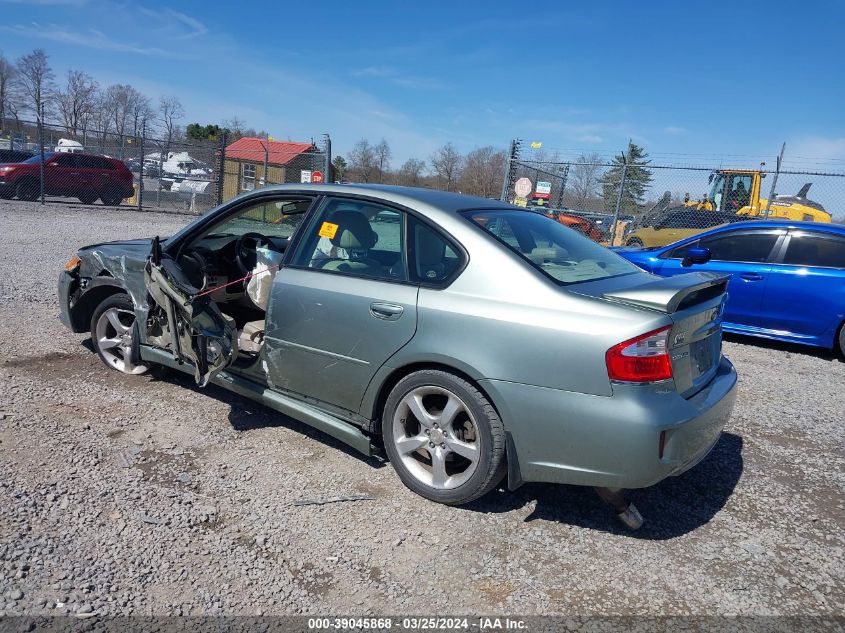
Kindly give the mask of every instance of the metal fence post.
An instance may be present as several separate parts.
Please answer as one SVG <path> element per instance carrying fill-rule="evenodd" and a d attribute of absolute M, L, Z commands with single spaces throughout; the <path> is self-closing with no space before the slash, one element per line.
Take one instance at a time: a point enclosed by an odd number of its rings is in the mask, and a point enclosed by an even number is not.
<path fill-rule="evenodd" d="M 571 165 L 568 163 L 561 168 L 559 165 L 559 169 L 563 172 L 561 176 L 561 180 L 556 207 L 559 208 L 563 208 L 563 199 L 568 177 L 569 172 Z"/>
<path fill-rule="evenodd" d="M 514 171 L 513 168 L 513 164 L 518 158 L 521 141 L 518 139 L 512 139 L 510 146 L 509 153 L 505 163 L 505 171 L 500 201 L 504 202 L 508 201 L 509 192 L 513 184 L 512 181 Z"/>
<path fill-rule="evenodd" d="M 43 102 L 39 104 L 38 113 L 38 131 L 40 154 L 39 177 L 39 190 L 40 204 L 45 205 L 45 173 L 44 164 L 45 158 L 44 147 L 43 128 L 44 106 Z"/>
<path fill-rule="evenodd" d="M 764 214 L 763 215 L 764 219 L 768 219 L 770 214 L 770 207 L 775 194 L 775 189 L 781 168 L 782 159 L 785 151 L 785 142 L 784 142 L 776 162 L 776 170 L 772 182 Z"/>
<path fill-rule="evenodd" d="M 325 169 L 324 182 L 333 182 L 334 179 L 332 175 L 332 154 L 331 139 L 329 133 L 324 133 L 325 157 Z"/>
<path fill-rule="evenodd" d="M 619 215 L 626 178 L 628 164 L 630 159 L 632 141 L 629 140 L 628 148 L 626 153 L 623 153 L 623 163 L 617 198 L 611 232 L 611 236 L 610 245 L 613 246 L 616 235 Z"/>
<path fill-rule="evenodd" d="M 141 135 L 139 151 L 140 149 L 139 162 L 139 185 L 137 203 L 138 212 L 143 210 L 144 175 L 144 151 L 146 132 L 146 122 L 143 120 Z M 135 142 L 139 142 L 137 138 Z"/>
<path fill-rule="evenodd" d="M 219 152 L 220 159 L 218 171 L 216 199 L 216 204 L 219 205 L 223 203 L 223 192 L 225 181 L 225 161 L 226 149 L 228 141 L 228 134 L 225 130 L 222 135 L 221 144 Z"/>

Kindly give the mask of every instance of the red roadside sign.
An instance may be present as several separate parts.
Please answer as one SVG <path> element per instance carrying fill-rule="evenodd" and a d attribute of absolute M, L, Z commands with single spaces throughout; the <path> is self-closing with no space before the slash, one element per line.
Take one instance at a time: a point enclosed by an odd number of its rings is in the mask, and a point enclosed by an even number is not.
<path fill-rule="evenodd" d="M 311 176 L 311 183 L 316 184 L 323 183 L 324 180 L 322 172 L 317 170 L 313 170 Z"/>

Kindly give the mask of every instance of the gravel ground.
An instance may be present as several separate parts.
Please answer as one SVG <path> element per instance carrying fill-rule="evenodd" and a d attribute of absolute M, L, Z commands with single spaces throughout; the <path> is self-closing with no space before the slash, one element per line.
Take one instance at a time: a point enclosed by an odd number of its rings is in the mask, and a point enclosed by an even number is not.
<path fill-rule="evenodd" d="M 732 421 L 710 457 L 688 473 L 632 495 L 647 522 L 640 532 L 626 533 L 591 491 L 568 486 L 528 485 L 513 493 L 499 490 L 463 509 L 434 505 L 404 489 L 388 464 L 363 458 L 310 428 L 217 388 L 197 390 L 188 376 L 126 377 L 106 369 L 87 345 L 87 336 L 71 334 L 57 320 L 56 275 L 78 246 L 97 241 L 171 233 L 190 219 L 186 216 L 0 202 L 3 249 L 0 268 L 0 613 L 219 614 L 408 613 L 842 615 L 845 601 L 843 554 L 843 427 L 845 363 L 822 352 L 731 338 L 724 348 L 740 372 L 741 391 Z M 373 500 L 300 506 L 295 501 L 368 494 Z"/>

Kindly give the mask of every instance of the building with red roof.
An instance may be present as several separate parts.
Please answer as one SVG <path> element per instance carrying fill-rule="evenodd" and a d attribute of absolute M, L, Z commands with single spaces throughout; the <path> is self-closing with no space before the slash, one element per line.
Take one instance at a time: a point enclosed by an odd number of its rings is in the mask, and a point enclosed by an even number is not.
<path fill-rule="evenodd" d="M 302 182 L 302 171 L 325 170 L 325 155 L 311 142 L 307 143 L 271 140 L 252 137 L 243 137 L 225 147 L 223 199 L 227 200 L 243 192 L 252 190 L 265 184 L 279 184 L 287 182 Z"/>

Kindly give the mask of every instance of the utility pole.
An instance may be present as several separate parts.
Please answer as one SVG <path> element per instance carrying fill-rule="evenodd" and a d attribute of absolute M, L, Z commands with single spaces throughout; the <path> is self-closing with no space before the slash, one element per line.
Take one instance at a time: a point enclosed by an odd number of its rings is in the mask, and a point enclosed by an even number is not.
<path fill-rule="evenodd" d="M 626 153 L 623 153 L 623 162 L 618 194 L 617 197 L 611 234 L 611 245 L 612 247 L 616 235 L 618 220 L 622 199 L 626 179 L 627 169 L 631 157 L 632 141 L 633 140 L 629 139 L 628 147 Z"/>
<path fill-rule="evenodd" d="M 784 142 L 776 162 L 776 170 L 772 182 L 764 214 L 764 219 L 768 219 L 770 214 L 770 209 L 775 193 L 775 189 L 777 182 L 785 149 L 785 142 Z"/>

